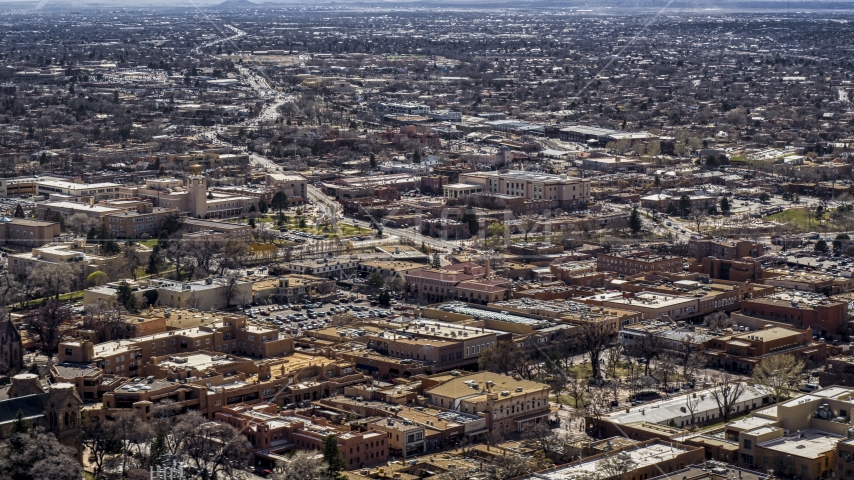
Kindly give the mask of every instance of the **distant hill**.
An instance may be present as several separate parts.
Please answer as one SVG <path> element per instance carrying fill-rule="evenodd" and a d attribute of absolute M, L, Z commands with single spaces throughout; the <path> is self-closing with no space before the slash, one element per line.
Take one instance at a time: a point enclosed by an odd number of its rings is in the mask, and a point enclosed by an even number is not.
<path fill-rule="evenodd" d="M 248 0 L 225 0 L 223 2 L 213 6 L 213 8 L 222 9 L 234 9 L 251 8 L 255 8 L 259 6 L 259 5 Z"/>

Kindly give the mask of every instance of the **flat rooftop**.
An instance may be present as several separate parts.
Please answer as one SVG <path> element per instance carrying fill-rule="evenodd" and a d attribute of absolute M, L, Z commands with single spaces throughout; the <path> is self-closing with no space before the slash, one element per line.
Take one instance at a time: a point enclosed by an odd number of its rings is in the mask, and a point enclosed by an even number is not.
<path fill-rule="evenodd" d="M 607 414 L 603 416 L 612 422 L 622 424 L 641 422 L 646 422 L 662 424 L 666 424 L 669 420 L 687 415 L 683 410 L 686 404 L 686 395 L 699 395 L 700 399 L 694 412 L 702 412 L 713 411 L 717 413 L 719 408 L 709 389 L 645 404 L 639 407 L 631 407 L 628 412 L 621 410 Z M 761 398 L 770 394 L 762 387 L 747 385 L 739 398 L 739 402 L 755 399 L 759 399 L 761 404 Z"/>
<path fill-rule="evenodd" d="M 208 368 L 236 364 L 238 361 L 226 355 L 212 355 L 200 352 L 187 355 L 175 355 L 166 360 L 160 362 L 157 364 L 164 367 L 187 368 L 191 368 L 199 370 L 203 370 Z"/>
<path fill-rule="evenodd" d="M 631 305 L 654 308 L 668 307 L 696 301 L 695 297 L 686 297 L 650 292 L 638 292 L 634 297 L 628 298 L 617 298 L 607 300 L 613 303 L 617 303 L 627 305 Z"/>
<path fill-rule="evenodd" d="M 622 451 L 617 455 L 625 455 L 631 458 L 634 465 L 633 470 L 664 462 L 675 458 L 679 455 L 690 451 L 680 446 L 669 444 L 662 444 L 656 443 Z M 538 474 L 538 477 L 550 480 L 570 480 L 580 475 L 587 475 L 596 473 L 603 470 L 599 463 L 604 459 L 601 458 L 588 461 L 582 461 L 576 464 L 550 471 Z"/>
<path fill-rule="evenodd" d="M 847 438 L 835 434 L 813 429 L 801 430 L 799 434 L 792 435 L 757 444 L 757 446 L 785 454 L 811 459 L 817 459 L 828 451 L 835 450 L 838 443 Z"/>

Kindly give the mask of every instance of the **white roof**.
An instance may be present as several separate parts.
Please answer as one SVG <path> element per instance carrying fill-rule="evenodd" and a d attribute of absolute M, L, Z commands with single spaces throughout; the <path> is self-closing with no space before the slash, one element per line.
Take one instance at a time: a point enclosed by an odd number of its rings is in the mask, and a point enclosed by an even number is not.
<path fill-rule="evenodd" d="M 612 423 L 627 424 L 639 422 L 646 422 L 660 424 L 666 424 L 671 419 L 682 417 L 687 414 L 681 410 L 686 406 L 686 394 L 680 396 L 631 408 L 629 412 L 621 411 L 610 414 L 606 416 Z M 696 392 L 700 399 L 694 412 L 718 411 L 718 406 L 710 390 Z M 738 398 L 737 402 L 743 402 L 769 395 L 763 387 L 747 385 L 742 395 Z"/>
<path fill-rule="evenodd" d="M 70 189 L 83 189 L 113 187 L 119 187 L 121 184 L 107 182 L 101 183 L 88 183 L 88 184 L 54 180 L 39 180 L 35 182 L 39 185 L 51 186 L 52 187 Z"/>
<path fill-rule="evenodd" d="M 648 466 L 668 461 L 688 451 L 688 450 L 676 445 L 668 445 L 656 443 L 634 449 L 630 449 L 623 452 L 618 453 L 618 455 L 624 455 L 632 461 L 634 469 L 639 469 Z M 601 471 L 599 464 L 603 459 L 599 458 L 594 460 L 584 462 L 537 475 L 538 478 L 544 478 L 550 480 L 569 480 L 579 477 L 586 477 L 588 474 Z"/>
<path fill-rule="evenodd" d="M 814 459 L 819 457 L 830 450 L 835 450 L 837 444 L 846 438 L 841 436 L 818 430 L 808 429 L 802 431 L 798 434 L 779 438 L 758 444 L 760 447 L 786 454 L 805 458 Z"/>

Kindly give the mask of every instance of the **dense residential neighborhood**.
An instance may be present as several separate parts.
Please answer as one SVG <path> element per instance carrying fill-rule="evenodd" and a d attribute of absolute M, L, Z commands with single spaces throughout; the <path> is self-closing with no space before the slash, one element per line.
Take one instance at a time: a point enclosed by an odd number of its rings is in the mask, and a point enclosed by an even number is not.
<path fill-rule="evenodd" d="M 850 105 L 852 14 L 847 2 L 774 6 L 725 2 L 713 8 L 606 1 L 597 5 L 320 2 L 305 4 L 232 0 L 188 5 L 30 2 L 0 0 L 0 478 L 17 480 L 467 480 L 689 480 L 854 479 L 854 176 L 854 108 Z"/>

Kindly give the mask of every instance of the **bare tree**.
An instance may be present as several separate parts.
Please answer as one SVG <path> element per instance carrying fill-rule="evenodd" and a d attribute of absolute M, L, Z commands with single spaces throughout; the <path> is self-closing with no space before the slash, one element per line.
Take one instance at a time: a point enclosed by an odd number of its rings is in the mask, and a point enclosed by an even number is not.
<path fill-rule="evenodd" d="M 15 276 L 7 271 L 2 272 L 4 273 L 0 273 L 0 305 L 7 306 L 12 304 L 21 296 L 21 284 L 16 280 Z"/>
<path fill-rule="evenodd" d="M 775 400 L 777 402 L 787 398 L 792 389 L 796 386 L 804 369 L 804 362 L 791 355 L 773 355 L 762 360 L 753 370 L 753 378 L 757 384 L 764 386 L 771 390 Z"/>
<path fill-rule="evenodd" d="M 535 442 L 544 453 L 548 456 L 556 452 L 562 447 L 566 440 L 563 434 L 558 430 L 552 430 L 550 426 L 546 422 L 542 422 L 525 431 L 525 437 Z"/>
<path fill-rule="evenodd" d="M 577 340 L 580 348 L 587 353 L 590 359 L 592 368 L 592 378 L 601 378 L 600 367 L 601 354 L 608 346 L 614 333 L 614 328 L 609 322 L 591 322 L 578 329 Z"/>
<path fill-rule="evenodd" d="M 524 235 L 525 242 L 529 241 L 528 240 L 528 234 L 533 232 L 536 229 L 540 222 L 539 218 L 536 216 L 525 216 L 520 219 L 520 227 Z"/>
<path fill-rule="evenodd" d="M 524 358 L 524 354 L 514 341 L 500 341 L 493 347 L 489 348 L 482 352 L 478 360 L 480 369 L 506 375 L 511 374 L 517 367 L 522 358 Z"/>
<path fill-rule="evenodd" d="M 617 452 L 606 456 L 596 463 L 597 470 L 601 472 L 601 478 L 604 480 L 624 480 L 629 473 L 637 467 L 637 464 L 628 453 Z"/>
<path fill-rule="evenodd" d="M 746 389 L 746 383 L 728 375 L 724 374 L 719 378 L 716 386 L 710 392 L 719 409 L 719 414 L 724 422 L 728 421 L 735 405 Z"/>
<path fill-rule="evenodd" d="M 48 358 L 48 372 L 51 367 L 53 359 L 57 352 L 59 344 L 67 338 L 71 332 L 70 322 L 73 317 L 71 310 L 59 301 L 53 299 L 44 301 L 42 305 L 32 313 L 27 316 L 27 321 L 30 325 L 30 330 L 38 339 L 40 351 Z"/>
<path fill-rule="evenodd" d="M 673 376 L 677 369 L 676 358 L 674 354 L 666 350 L 660 357 L 660 360 L 656 363 L 658 374 L 662 377 L 661 380 L 664 387 L 667 390 L 669 381 Z"/>
<path fill-rule="evenodd" d="M 102 473 L 106 463 L 107 455 L 115 450 L 117 443 L 117 439 L 115 425 L 112 420 L 103 420 L 99 421 L 91 420 L 84 424 L 81 440 L 81 444 L 85 447 L 85 451 L 88 452 L 88 461 L 94 468 L 94 474 L 96 478 L 101 478 Z"/>
<path fill-rule="evenodd" d="M 201 297 L 197 296 L 195 292 L 192 292 L 190 296 L 187 299 L 185 303 L 186 308 L 191 309 L 198 309 L 201 304 Z"/>
<path fill-rule="evenodd" d="M 129 240 L 123 244 L 121 253 L 125 270 L 129 273 L 134 280 L 137 280 L 137 269 L 140 265 L 139 252 L 139 244 Z"/>
<path fill-rule="evenodd" d="M 216 480 L 220 474 L 228 476 L 232 474 L 235 464 L 239 464 L 245 461 L 245 449 L 246 439 L 228 424 L 208 421 L 195 412 L 191 412 L 185 421 L 186 435 L 182 451 L 193 464 L 199 469 L 203 480 Z"/>
<path fill-rule="evenodd" d="M 629 355 L 633 356 L 643 363 L 645 368 L 644 374 L 649 376 L 650 370 L 650 365 L 653 359 L 660 357 L 664 350 L 664 340 L 658 335 L 651 333 L 643 335 L 636 335 L 633 343 L 629 344 L 628 351 Z"/>
<path fill-rule="evenodd" d="M 222 294 L 226 302 L 226 309 L 232 305 L 232 301 L 237 294 L 237 288 L 240 284 L 240 280 L 241 276 L 240 271 L 234 270 L 230 270 L 216 278 L 215 282 L 219 285 L 223 287 Z"/>
<path fill-rule="evenodd" d="M 165 449 L 174 456 L 179 454 L 182 450 L 184 442 L 193 429 L 193 424 L 194 420 L 192 416 L 180 415 L 182 407 L 174 401 L 167 399 L 163 399 L 152 406 L 152 419 L 155 430 L 159 432 L 168 433 L 164 437 Z"/>
<path fill-rule="evenodd" d="M 696 370 L 704 366 L 707 362 L 705 355 L 699 351 L 694 335 L 688 333 L 676 346 L 672 352 L 674 358 L 674 362 L 679 366 L 683 382 L 689 381 Z"/>
<path fill-rule="evenodd" d="M 92 228 L 98 226 L 98 221 L 95 219 L 83 213 L 76 213 L 71 215 L 66 222 L 67 226 L 77 235 L 84 235 Z"/>
<path fill-rule="evenodd" d="M 585 413 L 594 420 L 593 425 L 589 426 L 592 429 L 590 433 L 595 432 L 600 428 L 602 416 L 609 411 L 609 392 L 604 388 L 596 386 L 591 386 L 590 391 L 585 406 Z"/>
<path fill-rule="evenodd" d="M 507 480 L 519 477 L 531 473 L 528 458 L 521 455 L 511 455 L 495 456 L 492 462 L 484 467 L 485 475 L 488 480 Z"/>
<path fill-rule="evenodd" d="M 313 480 L 324 477 L 327 467 L 321 454 L 303 450 L 296 450 L 283 461 L 278 461 L 271 476 L 272 480 Z"/>
<path fill-rule="evenodd" d="M 45 432 L 41 428 L 31 431 L 13 433 L 5 447 L 4 454 L 0 459 L 0 477 L 11 479 L 54 480 L 79 480 L 82 475 L 82 465 L 76 460 L 75 449 L 61 445 L 55 435 Z"/>
<path fill-rule="evenodd" d="M 84 328 L 91 330 L 95 333 L 96 339 L 99 343 L 117 339 L 125 332 L 127 324 L 123 315 L 123 310 L 113 300 L 112 302 L 99 298 L 97 302 L 86 307 L 86 314 L 83 319 L 83 324 Z"/>
<path fill-rule="evenodd" d="M 587 387 L 588 379 L 584 378 L 577 370 L 570 370 L 568 374 L 568 379 L 566 388 L 568 395 L 573 401 L 573 407 L 580 408 L 583 406 L 585 397 L 587 392 Z"/>
<path fill-rule="evenodd" d="M 241 239 L 229 234 L 222 243 L 218 260 L 216 263 L 216 273 L 219 275 L 225 275 L 228 269 L 236 269 L 242 267 L 246 262 L 247 258 L 251 252 L 250 247 Z"/>
<path fill-rule="evenodd" d="M 768 461 L 769 473 L 773 473 L 778 478 L 791 478 L 795 477 L 795 463 L 792 456 L 784 453 L 778 453 L 770 456 Z"/>
<path fill-rule="evenodd" d="M 78 275 L 68 264 L 62 263 L 53 263 L 39 262 L 31 271 L 28 276 L 39 287 L 43 289 L 45 297 L 51 297 L 58 298 L 61 293 L 65 293 L 69 291 Z"/>
<path fill-rule="evenodd" d="M 715 312 L 704 317 L 704 322 L 709 328 L 722 330 L 723 329 L 731 326 L 735 323 L 731 321 L 729 316 L 724 312 Z"/>
<path fill-rule="evenodd" d="M 197 276 L 202 277 L 210 275 L 214 268 L 217 259 L 222 251 L 222 243 L 219 238 L 219 234 L 204 234 L 189 243 L 187 247 L 189 256 L 193 260 L 195 268 L 198 272 Z"/>
<path fill-rule="evenodd" d="M 142 444 L 147 443 L 153 435 L 153 431 L 148 424 L 142 421 L 136 412 L 130 411 L 128 412 L 121 412 L 116 415 L 113 422 L 115 438 L 120 448 L 120 455 L 115 459 L 119 461 L 122 476 L 125 476 L 128 470 L 132 465 L 128 463 L 132 460 L 132 454 L 131 447 L 136 446 L 138 459 L 140 456 Z"/>
<path fill-rule="evenodd" d="M 185 242 L 180 237 L 180 233 L 176 233 L 174 238 L 172 238 L 167 242 L 165 252 L 168 259 L 175 265 L 176 279 L 180 281 L 182 269 L 187 267 L 186 263 L 190 257 L 189 248 Z"/>
<path fill-rule="evenodd" d="M 690 420 L 689 429 L 693 430 L 696 428 L 695 421 L 695 417 L 697 409 L 701 400 L 700 396 L 695 393 L 686 395 L 686 404 L 685 406 L 691 416 Z"/>

